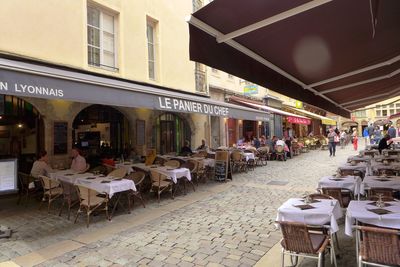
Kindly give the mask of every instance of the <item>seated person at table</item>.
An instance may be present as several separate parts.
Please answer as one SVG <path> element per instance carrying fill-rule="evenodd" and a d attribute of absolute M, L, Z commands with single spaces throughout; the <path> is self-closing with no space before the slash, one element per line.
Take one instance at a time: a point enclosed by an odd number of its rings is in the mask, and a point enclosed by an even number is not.
<path fill-rule="evenodd" d="M 72 156 L 72 160 L 71 169 L 77 172 L 84 172 L 86 169 L 86 161 L 84 157 L 80 155 L 80 152 L 78 148 L 73 148 L 71 152 Z"/>
<path fill-rule="evenodd" d="M 187 156 L 193 154 L 193 153 L 189 145 L 189 141 L 185 141 L 184 145 L 181 149 L 180 155 L 181 154 L 183 156 Z"/>
<path fill-rule="evenodd" d="M 256 137 L 254 137 L 252 143 L 252 144 L 256 149 L 260 147 L 261 145 L 261 144 L 260 140 Z"/>
<path fill-rule="evenodd" d="M 390 146 L 393 142 L 394 141 L 387 142 L 391 139 L 389 134 L 385 135 L 379 142 L 378 149 L 380 154 L 382 154 L 382 150 L 385 149 L 391 148 L 390 147 Z"/>
<path fill-rule="evenodd" d="M 54 171 L 52 169 L 48 164 L 48 156 L 46 151 L 44 150 L 39 153 L 38 158 L 33 164 L 31 171 L 31 176 L 35 178 L 37 178 L 41 175 L 46 176 L 50 175 L 48 174 Z"/>
<path fill-rule="evenodd" d="M 196 149 L 199 150 L 206 150 L 208 148 L 206 144 L 204 139 L 203 138 L 201 142 L 203 143 Z"/>

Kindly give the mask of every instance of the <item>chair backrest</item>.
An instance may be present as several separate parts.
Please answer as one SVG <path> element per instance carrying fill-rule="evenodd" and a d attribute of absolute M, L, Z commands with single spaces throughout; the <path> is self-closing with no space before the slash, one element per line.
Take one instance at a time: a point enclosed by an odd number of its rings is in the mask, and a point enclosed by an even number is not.
<path fill-rule="evenodd" d="M 307 226 L 306 224 L 296 222 L 278 221 L 277 222 L 280 226 L 283 237 L 283 243 L 285 249 L 293 252 L 301 253 L 316 254 L 312 244 Z"/>
<path fill-rule="evenodd" d="M 127 173 L 127 170 L 124 168 L 120 168 L 116 169 L 109 173 L 107 176 L 111 177 L 112 175 L 112 177 L 121 178 L 125 177 Z"/>
<path fill-rule="evenodd" d="M 164 165 L 165 166 L 172 168 L 179 168 L 180 166 L 180 162 L 176 160 L 169 160 L 165 162 Z"/>
<path fill-rule="evenodd" d="M 313 200 L 326 199 L 332 199 L 330 200 L 335 199 L 331 196 L 326 194 L 314 193 L 316 194 L 311 194 L 307 196 Z"/>
<path fill-rule="evenodd" d="M 54 188 L 60 186 L 59 182 L 46 176 L 44 176 L 40 175 L 39 177 L 42 183 L 42 185 L 45 190 L 49 190 Z"/>
<path fill-rule="evenodd" d="M 95 198 L 99 193 L 99 192 L 81 185 L 76 185 L 77 191 L 81 205 L 82 205 L 84 200 L 88 201 L 87 202 L 87 206 L 89 206 L 90 208 L 91 203 L 91 199 Z"/>
<path fill-rule="evenodd" d="M 394 266 L 400 266 L 400 231 L 398 230 L 381 228 L 365 226 L 358 226 L 357 229 L 360 232 L 362 241 L 361 242 L 361 250 L 362 260 L 366 261 Z"/>
<path fill-rule="evenodd" d="M 197 161 L 193 160 L 188 160 L 187 162 L 181 165 L 182 168 L 186 168 L 190 170 L 191 173 L 193 173 L 197 171 L 197 165 L 198 165 Z"/>
<path fill-rule="evenodd" d="M 393 198 L 393 189 L 391 188 L 380 188 L 374 187 L 369 189 L 369 197 L 378 197 L 379 194 L 382 194 L 383 197 L 389 198 Z"/>
<path fill-rule="evenodd" d="M 95 173 L 98 172 L 102 174 L 106 174 L 107 172 L 107 168 L 103 165 L 99 165 L 101 166 L 97 166 L 91 169 L 90 171 L 91 173 Z"/>
<path fill-rule="evenodd" d="M 337 188 L 332 187 L 328 188 L 322 188 L 323 195 L 324 194 L 328 195 L 339 201 L 341 207 L 344 207 L 344 204 L 342 196 L 342 190 L 341 188 Z"/>
<path fill-rule="evenodd" d="M 112 172 L 112 171 L 116 169 L 115 167 L 110 165 L 106 164 L 103 163 L 103 165 L 106 169 L 107 174 Z"/>
<path fill-rule="evenodd" d="M 136 171 L 138 172 L 134 172 L 130 174 L 125 178 L 128 179 L 132 180 L 135 184 L 137 186 L 141 184 L 144 180 L 146 175 L 145 173 L 141 171 Z"/>
<path fill-rule="evenodd" d="M 231 153 L 232 160 L 237 161 L 242 161 L 243 157 L 242 152 L 240 151 L 236 150 Z"/>
<path fill-rule="evenodd" d="M 155 170 L 150 170 L 150 175 L 152 183 L 152 184 L 156 183 L 159 187 L 161 183 L 161 181 L 166 180 L 168 180 L 168 177 Z"/>

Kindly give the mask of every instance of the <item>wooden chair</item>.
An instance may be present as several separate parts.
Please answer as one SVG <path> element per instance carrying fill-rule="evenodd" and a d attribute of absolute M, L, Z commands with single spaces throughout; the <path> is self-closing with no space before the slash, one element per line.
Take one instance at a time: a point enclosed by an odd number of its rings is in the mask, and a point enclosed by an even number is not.
<path fill-rule="evenodd" d="M 347 207 L 352 199 L 353 199 L 352 193 L 350 190 L 343 188 L 330 187 L 328 188 L 322 188 L 322 193 L 330 196 L 338 200 L 341 207 L 343 208 L 347 208 Z"/>
<path fill-rule="evenodd" d="M 117 169 L 116 169 L 111 172 L 106 176 L 110 177 L 119 178 L 124 178 L 126 176 L 127 172 L 128 171 L 124 168 L 119 168 Z"/>
<path fill-rule="evenodd" d="M 74 223 L 76 223 L 79 215 L 83 212 L 86 212 L 87 218 L 87 227 L 89 227 L 90 221 L 90 215 L 95 211 L 102 207 L 106 214 L 107 219 L 110 220 L 108 209 L 108 204 L 109 198 L 107 194 L 101 193 L 89 188 L 79 185 L 76 186 L 79 199 L 80 205 L 77 213 L 75 219 Z"/>
<path fill-rule="evenodd" d="M 161 193 L 167 190 L 171 192 L 171 198 L 174 199 L 173 190 L 173 183 L 171 179 L 160 173 L 155 170 L 151 170 L 150 173 L 151 180 L 152 182 L 150 192 L 156 192 L 158 196 L 158 204 L 160 201 L 160 197 Z"/>
<path fill-rule="evenodd" d="M 181 164 L 180 163 L 179 161 L 175 160 L 169 160 L 165 162 L 164 165 L 165 166 L 171 168 L 179 168 Z"/>
<path fill-rule="evenodd" d="M 133 191 L 131 190 L 130 189 L 128 201 L 129 207 L 129 210 L 131 206 L 130 204 L 131 198 L 134 205 L 134 201 L 133 200 L 135 197 L 139 199 L 141 202 L 144 208 L 145 208 L 145 205 L 143 197 L 141 192 L 142 186 L 146 176 L 146 173 L 141 171 L 137 171 L 139 172 L 134 172 L 128 175 L 128 176 L 125 178 L 133 181 L 137 190 L 138 191 Z"/>
<path fill-rule="evenodd" d="M 63 201 L 60 209 L 59 216 L 61 216 L 63 209 L 64 205 L 67 204 L 68 212 L 68 221 L 70 218 L 70 212 L 72 207 L 79 203 L 79 198 L 76 190 L 72 184 L 61 181 L 60 182 L 61 188 L 63 189 L 62 191 Z"/>
<path fill-rule="evenodd" d="M 331 244 L 331 240 L 329 235 L 323 233 L 321 229 L 326 227 L 322 226 L 316 231 L 310 231 L 315 228 L 302 223 L 295 222 L 277 221 L 276 223 L 280 225 L 281 230 L 283 237 L 281 241 L 282 251 L 282 267 L 284 267 L 284 258 L 286 254 L 296 258 L 296 262 L 295 265 L 297 265 L 297 257 L 301 256 L 311 258 L 318 259 L 318 267 L 324 266 L 324 255 L 326 251 L 329 251 L 331 256 L 331 261 L 336 267 L 336 258 L 333 244 Z"/>
<path fill-rule="evenodd" d="M 370 188 L 368 191 L 368 199 L 371 200 L 377 200 L 379 195 L 382 194 L 382 198 L 388 199 L 392 199 L 390 200 L 385 200 L 388 201 L 392 201 L 394 200 L 393 195 L 394 192 L 392 188 L 380 188 L 376 187 L 374 188 Z"/>
<path fill-rule="evenodd" d="M 243 171 L 247 172 L 247 164 L 243 157 L 243 156 L 242 152 L 238 150 L 234 150 L 231 154 L 232 164 L 232 169 L 235 170 L 239 171 Z"/>
<path fill-rule="evenodd" d="M 382 228 L 367 226 L 355 226 L 357 233 L 358 237 L 357 239 L 359 243 L 357 244 L 359 248 L 358 261 L 358 266 L 361 267 L 365 264 L 367 265 L 380 266 L 400 266 L 400 231 L 398 230 Z"/>
<path fill-rule="evenodd" d="M 39 207 L 39 210 L 44 202 L 48 202 L 48 212 L 50 211 L 50 207 L 52 202 L 59 197 L 62 196 L 63 190 L 61 187 L 59 182 L 46 176 L 39 176 L 40 180 L 41 180 L 42 186 L 44 191 L 42 201 Z"/>
<path fill-rule="evenodd" d="M 18 187 L 19 187 L 17 204 L 19 205 L 23 199 L 24 197 L 25 199 L 25 204 L 26 206 L 28 202 L 31 195 L 36 194 L 38 191 L 36 187 L 31 188 L 28 186 L 36 180 L 33 176 L 22 172 L 18 172 Z"/>

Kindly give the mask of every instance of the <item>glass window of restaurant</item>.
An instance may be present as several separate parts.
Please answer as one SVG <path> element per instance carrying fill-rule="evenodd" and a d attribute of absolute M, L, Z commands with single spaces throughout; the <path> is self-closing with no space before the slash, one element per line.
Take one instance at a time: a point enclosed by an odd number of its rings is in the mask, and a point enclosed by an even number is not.
<path fill-rule="evenodd" d="M 175 114 L 171 113 L 164 113 L 156 119 L 155 129 L 153 131 L 154 136 L 153 139 L 155 142 L 157 153 L 165 154 L 173 152 L 179 154 L 183 145 L 185 141 L 189 141 L 191 144 L 191 130 L 189 125 L 187 121 L 179 116 Z"/>
<path fill-rule="evenodd" d="M 32 104 L 18 97 L 7 95 L 0 95 L 0 158 L 18 158 L 18 170 L 20 171 L 29 173 L 35 158 L 39 151 L 44 149 L 44 124 L 42 116 Z"/>
<path fill-rule="evenodd" d="M 80 148 L 90 164 L 94 166 L 98 164 L 102 158 L 106 157 L 119 158 L 125 151 L 129 149 L 129 137 L 129 123 L 127 118 L 119 111 L 113 107 L 101 105 L 91 105 L 80 112 L 75 118 L 73 124 L 73 141 L 74 145 Z"/>

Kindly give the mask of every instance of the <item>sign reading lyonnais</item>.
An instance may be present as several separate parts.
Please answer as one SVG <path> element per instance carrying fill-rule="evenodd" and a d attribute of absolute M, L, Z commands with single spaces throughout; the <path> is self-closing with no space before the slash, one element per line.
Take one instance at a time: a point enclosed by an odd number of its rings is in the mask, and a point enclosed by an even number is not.
<path fill-rule="evenodd" d="M 200 113 L 217 116 L 225 116 L 223 117 L 229 116 L 229 108 L 220 106 L 192 101 L 166 97 L 158 97 L 159 103 L 159 108 L 164 110 L 168 110 L 182 112 L 191 112 Z"/>
<path fill-rule="evenodd" d="M 8 92 L 12 90 L 16 93 L 40 96 L 50 96 L 61 97 L 65 96 L 63 90 L 59 89 L 51 88 L 44 86 L 32 85 L 28 84 L 16 83 L 12 83 L 4 82 L 0 81 L 0 91 Z"/>

